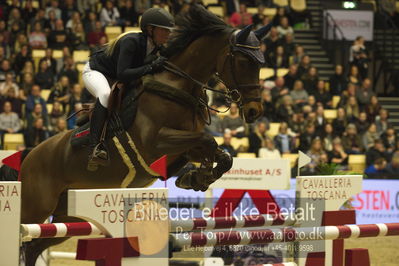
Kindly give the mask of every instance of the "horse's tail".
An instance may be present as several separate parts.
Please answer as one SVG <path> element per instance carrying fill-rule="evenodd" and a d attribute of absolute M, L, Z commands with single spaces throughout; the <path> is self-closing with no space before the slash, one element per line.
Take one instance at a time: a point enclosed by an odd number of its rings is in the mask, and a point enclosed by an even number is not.
<path fill-rule="evenodd" d="M 2 165 L 0 168 L 0 181 L 18 181 L 19 173 L 18 171 L 12 168 L 7 165 Z M 22 151 L 20 163 L 21 164 L 27 155 L 31 150 L 32 149 L 26 149 Z"/>

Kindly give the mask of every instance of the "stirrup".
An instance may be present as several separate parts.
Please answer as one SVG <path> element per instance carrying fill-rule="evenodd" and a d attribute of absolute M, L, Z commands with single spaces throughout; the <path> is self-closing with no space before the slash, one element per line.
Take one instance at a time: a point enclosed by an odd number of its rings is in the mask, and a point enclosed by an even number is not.
<path fill-rule="evenodd" d="M 88 165 L 87 166 L 87 170 L 91 171 L 95 171 L 97 170 L 99 165 L 104 166 L 108 166 L 110 162 L 110 160 L 106 146 L 102 143 L 100 142 L 94 147 L 92 152 L 89 157 Z"/>

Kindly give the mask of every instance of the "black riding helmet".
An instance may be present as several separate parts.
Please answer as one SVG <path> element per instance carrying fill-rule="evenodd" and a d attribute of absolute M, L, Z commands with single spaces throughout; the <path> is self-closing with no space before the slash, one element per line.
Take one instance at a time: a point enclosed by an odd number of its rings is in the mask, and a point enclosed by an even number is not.
<path fill-rule="evenodd" d="M 147 25 L 150 25 L 167 29 L 172 30 L 174 26 L 174 19 L 172 15 L 169 12 L 162 8 L 150 8 L 143 13 L 141 20 L 140 26 L 143 33 L 146 33 L 146 29 Z"/>

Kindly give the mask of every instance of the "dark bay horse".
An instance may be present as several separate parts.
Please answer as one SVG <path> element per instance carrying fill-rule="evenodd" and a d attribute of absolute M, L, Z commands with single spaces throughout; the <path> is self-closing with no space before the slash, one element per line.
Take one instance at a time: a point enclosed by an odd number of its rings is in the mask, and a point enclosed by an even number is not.
<path fill-rule="evenodd" d="M 232 28 L 202 7 L 195 5 L 190 8 L 189 12 L 176 19 L 177 29 L 173 34 L 166 51 L 169 59 L 168 69 L 153 76 L 157 82 L 185 91 L 199 100 L 204 94 L 204 87 L 197 84 L 205 83 L 216 73 L 229 89 L 234 91 L 243 116 L 247 122 L 253 122 L 260 116 L 262 109 L 260 100 L 259 79 L 260 64 L 263 60 L 263 56 L 259 49 L 260 40 L 268 30 L 268 26 L 255 32 L 248 27 L 240 31 Z M 128 131 L 143 159 L 148 165 L 164 155 L 168 155 L 168 175 L 175 175 L 189 160 L 203 163 L 206 167 L 205 171 L 191 171 L 178 178 L 177 185 L 186 189 L 204 190 L 231 167 L 231 159 L 218 148 L 214 139 L 203 132 L 205 121 L 196 110 L 156 94 L 144 91 L 138 100 L 138 109 L 135 120 Z M 109 145 L 111 163 L 109 167 L 100 167 L 96 172 L 87 171 L 88 149 L 73 150 L 70 145 L 71 131 L 54 136 L 32 150 L 22 163 L 20 175 L 22 180 L 22 223 L 42 223 L 52 214 L 54 222 L 76 222 L 76 218 L 67 216 L 66 199 L 61 196 L 67 189 L 108 188 L 116 188 L 121 187 L 128 170 L 114 145 Z M 45 249 L 67 239 L 37 239 L 28 243 L 25 252 L 26 266 L 33 266 L 40 253 Z M 127 187 L 144 187 L 152 184 L 155 178 L 138 176 L 129 183 Z M 212 169 L 214 162 L 219 164 Z"/>

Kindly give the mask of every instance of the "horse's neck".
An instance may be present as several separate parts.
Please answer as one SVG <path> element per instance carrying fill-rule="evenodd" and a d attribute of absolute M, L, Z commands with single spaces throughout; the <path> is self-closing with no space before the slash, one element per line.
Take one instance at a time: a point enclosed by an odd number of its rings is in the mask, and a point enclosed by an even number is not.
<path fill-rule="evenodd" d="M 229 35 L 226 33 L 221 36 L 204 36 L 196 40 L 189 45 L 183 52 L 178 55 L 171 58 L 171 62 L 175 64 L 180 68 L 187 73 L 192 77 L 204 83 L 207 82 L 216 71 L 217 61 L 223 51 L 228 45 L 228 41 Z M 186 86 L 191 88 L 193 84 L 189 80 L 184 80 Z"/>

